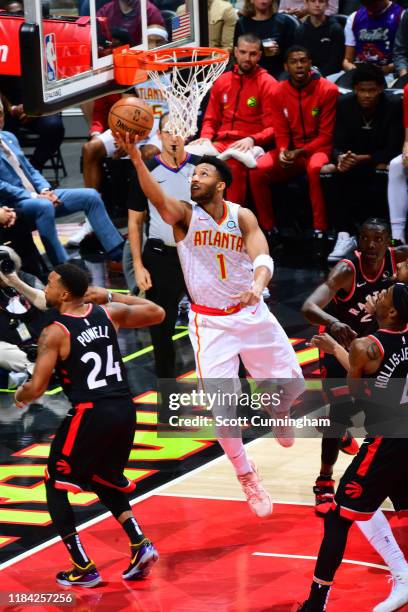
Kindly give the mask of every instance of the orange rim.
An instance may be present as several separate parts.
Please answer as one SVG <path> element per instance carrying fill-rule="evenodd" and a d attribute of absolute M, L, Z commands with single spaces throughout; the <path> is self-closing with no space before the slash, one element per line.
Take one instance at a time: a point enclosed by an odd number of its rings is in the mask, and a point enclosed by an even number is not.
<path fill-rule="evenodd" d="M 155 51 L 134 50 L 122 47 L 114 50 L 114 66 L 120 68 L 129 68 L 145 70 L 166 70 L 173 67 L 177 67 L 181 68 L 194 66 L 207 65 L 224 62 L 229 60 L 229 52 L 224 49 L 208 47 L 187 47 L 160 49 Z M 188 60 L 182 60 L 172 61 L 169 56 L 172 55 L 178 58 L 191 56 L 193 52 L 197 57 L 201 57 L 204 59 Z M 212 54 L 217 54 L 213 57 L 207 57 Z"/>

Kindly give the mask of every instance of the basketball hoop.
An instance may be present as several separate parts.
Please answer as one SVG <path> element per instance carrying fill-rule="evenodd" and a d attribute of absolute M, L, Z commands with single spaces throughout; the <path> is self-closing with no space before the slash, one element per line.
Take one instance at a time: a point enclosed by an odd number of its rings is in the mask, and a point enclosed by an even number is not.
<path fill-rule="evenodd" d="M 120 84 L 130 86 L 140 81 L 141 75 L 146 74 L 162 92 L 168 103 L 169 111 L 169 118 L 166 128 L 173 134 L 180 136 L 184 139 L 195 134 L 197 129 L 197 119 L 201 101 L 215 80 L 224 70 L 229 60 L 229 52 L 223 49 L 199 47 L 185 47 L 181 48 L 162 49 L 147 51 L 141 51 L 126 49 L 117 49 L 114 55 L 114 72 L 116 81 Z"/>

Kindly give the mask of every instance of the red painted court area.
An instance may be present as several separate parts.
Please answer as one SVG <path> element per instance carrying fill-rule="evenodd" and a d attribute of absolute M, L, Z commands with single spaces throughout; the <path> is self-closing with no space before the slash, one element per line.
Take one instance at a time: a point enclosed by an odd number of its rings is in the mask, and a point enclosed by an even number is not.
<path fill-rule="evenodd" d="M 111 517 L 81 531 L 83 542 L 102 575 L 105 582 L 93 589 L 67 589 L 76 594 L 76 605 L 68 607 L 57 606 L 51 607 L 41 606 L 41 610 L 74 610 L 84 612 L 91 610 L 162 612 L 268 612 L 291 612 L 307 594 L 314 567 L 314 559 L 303 559 L 296 556 L 316 556 L 323 529 L 322 521 L 314 516 L 312 507 L 294 504 L 276 504 L 271 519 L 259 520 L 251 515 L 245 502 L 154 495 L 134 506 L 136 515 L 147 536 L 153 540 L 160 554 L 160 560 L 147 580 L 136 582 L 122 582 L 121 571 L 126 568 L 128 551 L 126 537 Z M 365 541 L 357 527 L 353 525 L 345 558 L 356 563 L 342 563 L 328 607 L 329 612 L 343 612 L 347 609 L 360 612 L 368 612 L 388 594 L 387 570 L 364 564 L 382 565 L 382 561 Z M 56 543 L 5 569 L 0 573 L 1 591 L 50 593 L 60 591 L 54 580 L 55 572 L 70 566 L 62 543 Z M 408 519 L 400 520 L 387 512 L 398 540 L 406 553 L 408 549 Z M 5 607 L 1 609 L 25 610 L 38 608 L 23 606 Z"/>

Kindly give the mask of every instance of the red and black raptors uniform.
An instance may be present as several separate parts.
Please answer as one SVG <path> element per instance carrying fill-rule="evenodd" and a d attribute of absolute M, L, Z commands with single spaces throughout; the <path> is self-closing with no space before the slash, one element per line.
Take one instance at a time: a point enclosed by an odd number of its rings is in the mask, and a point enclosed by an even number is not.
<path fill-rule="evenodd" d="M 368 520 L 388 496 L 398 512 L 408 511 L 408 378 L 408 327 L 404 330 L 399 332 L 382 329 L 369 336 L 376 343 L 382 354 L 382 360 L 376 372 L 366 376 L 362 397 L 358 399 L 359 404 L 364 410 L 366 418 L 365 423 L 368 434 L 356 456 L 341 479 L 335 497 L 334 506 L 339 506 L 340 515 L 351 520 Z"/>
<path fill-rule="evenodd" d="M 353 284 L 349 293 L 343 290 L 338 291 L 336 295 L 324 310 L 341 322 L 346 324 L 357 333 L 357 337 L 363 337 L 377 330 L 377 324 L 373 316 L 365 311 L 364 306 L 368 297 L 377 295 L 392 284 L 392 277 L 396 272 L 396 263 L 393 249 L 389 248 L 384 257 L 382 265 L 376 276 L 372 278 L 365 275 L 362 268 L 361 254 L 358 250 L 348 259 L 343 259 L 340 263 L 345 263 L 353 270 Z M 348 388 L 345 382 L 340 379 L 345 379 L 347 373 L 334 356 L 330 354 L 321 354 L 320 361 L 322 376 L 325 380 L 323 386 L 330 404 L 343 403 L 350 400 Z M 342 414 L 338 411 L 330 416 L 350 424 L 349 417 L 344 410 Z"/>
<path fill-rule="evenodd" d="M 90 304 L 84 316 L 57 313 L 53 323 L 59 326 L 70 338 L 70 352 L 67 358 L 57 364 L 64 391 L 73 405 L 62 422 L 51 445 L 47 476 L 57 489 L 65 489 L 75 492 L 82 490 L 92 490 L 92 483 L 98 483 L 126 492 L 132 491 L 135 486 L 122 475 L 132 446 L 136 422 L 136 409 L 131 397 L 114 326 L 105 307 Z"/>
<path fill-rule="evenodd" d="M 376 330 L 377 325 L 373 317 L 365 311 L 364 306 L 368 297 L 377 294 L 391 285 L 391 278 L 396 272 L 396 262 L 393 248 L 389 248 L 384 257 L 382 265 L 376 276 L 372 279 L 365 275 L 362 269 L 361 254 L 358 250 L 354 255 L 348 259 L 343 259 L 340 263 L 345 263 L 352 269 L 354 278 L 351 291 L 347 294 L 344 290 L 340 290 L 326 308 L 325 310 L 342 322 L 348 325 L 357 333 L 358 337 L 363 337 Z"/>

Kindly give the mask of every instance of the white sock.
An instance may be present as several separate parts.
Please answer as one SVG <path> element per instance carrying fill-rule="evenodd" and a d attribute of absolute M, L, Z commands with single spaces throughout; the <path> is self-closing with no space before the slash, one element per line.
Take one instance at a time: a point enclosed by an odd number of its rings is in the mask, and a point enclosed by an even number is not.
<path fill-rule="evenodd" d="M 408 564 L 393 534 L 389 523 L 384 514 L 381 510 L 377 510 L 369 521 L 357 521 L 356 523 L 368 541 L 383 559 L 393 574 L 399 572 L 408 570 Z"/>
<path fill-rule="evenodd" d="M 404 241 L 404 231 L 408 209 L 407 176 L 402 161 L 401 155 L 391 160 L 389 167 L 388 194 L 388 200 L 390 217 L 392 232 L 392 238 Z"/>
<path fill-rule="evenodd" d="M 392 222 L 391 225 L 392 231 L 392 235 L 393 239 L 397 240 L 401 240 L 405 245 L 405 218 L 401 220 L 398 219 Z"/>
<path fill-rule="evenodd" d="M 219 438 L 218 440 L 224 452 L 233 465 L 237 475 L 243 475 L 252 471 L 243 443 L 241 438 L 226 438 Z"/>
<path fill-rule="evenodd" d="M 343 231 L 338 233 L 338 238 L 341 239 L 346 239 L 350 238 L 350 234 L 347 232 L 346 232 Z"/>

